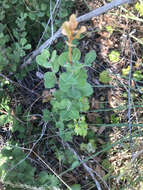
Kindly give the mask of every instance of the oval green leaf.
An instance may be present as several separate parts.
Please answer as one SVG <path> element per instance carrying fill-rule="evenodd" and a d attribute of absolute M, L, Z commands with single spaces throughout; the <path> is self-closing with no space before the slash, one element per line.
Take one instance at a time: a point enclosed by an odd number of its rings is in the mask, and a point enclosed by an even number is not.
<path fill-rule="evenodd" d="M 91 66 L 91 65 L 96 58 L 96 52 L 93 50 L 92 50 L 88 53 L 87 53 L 84 60 L 84 64 L 87 66 Z"/>
<path fill-rule="evenodd" d="M 56 82 L 56 78 L 54 74 L 55 73 L 50 72 L 46 72 L 44 75 L 44 82 L 45 88 L 53 88 L 55 86 Z"/>

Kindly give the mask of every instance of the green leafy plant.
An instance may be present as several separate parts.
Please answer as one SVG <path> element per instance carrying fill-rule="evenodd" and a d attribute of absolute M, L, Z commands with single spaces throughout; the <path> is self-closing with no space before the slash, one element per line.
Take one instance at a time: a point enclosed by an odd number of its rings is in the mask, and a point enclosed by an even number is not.
<path fill-rule="evenodd" d="M 76 134 L 84 137 L 88 134 L 87 133 L 88 127 L 85 121 L 85 117 L 83 116 L 81 117 L 77 120 L 74 121 L 75 130 L 74 128 L 74 130 Z"/>
<path fill-rule="evenodd" d="M 34 128 L 30 122 L 24 122 L 26 121 L 28 117 L 27 113 L 22 113 L 22 111 L 21 106 L 17 105 L 14 111 L 15 113 L 11 112 L 10 105 L 10 98 L 4 96 L 2 99 L 0 107 L 1 107 L 0 124 L 0 126 L 8 125 L 9 123 L 10 129 L 12 134 L 16 133 L 16 141 L 12 136 L 10 139 L 7 143 L 7 147 L 6 145 L 1 151 L 0 156 L 0 174 L 2 182 L 5 184 L 5 189 L 8 190 L 18 190 L 27 188 L 29 189 L 34 186 L 35 188 L 38 187 L 43 187 L 44 190 L 51 190 L 55 188 L 59 187 L 59 183 L 56 177 L 47 172 L 42 172 L 36 171 L 36 168 L 32 166 L 32 164 L 26 159 L 27 153 L 26 153 L 20 148 L 21 146 L 21 139 L 24 145 L 26 143 L 30 140 L 30 141 L 33 141 L 32 137 L 26 134 L 34 134 L 39 133 L 40 128 L 38 130 Z M 22 115 L 21 121 L 17 116 L 18 114 L 18 116 Z M 37 178 L 35 178 L 35 171 L 37 174 Z"/>
<path fill-rule="evenodd" d="M 18 162 L 24 158 L 25 156 L 24 152 L 20 151 L 22 150 L 18 148 L 13 148 L 9 146 L 7 147 L 6 147 L 2 150 L 0 159 L 0 175 L 3 182 L 10 181 L 16 184 L 17 183 L 24 183 L 28 185 L 33 185 L 34 177 L 35 168 L 32 167 L 27 161 L 23 161 L 23 163 L 16 166 Z M 10 187 L 8 184 L 7 189 L 10 189 Z M 25 175 L 25 173 L 29 174 L 30 175 Z M 19 175 L 16 174 L 20 173 L 19 174 Z"/>
<path fill-rule="evenodd" d="M 108 32 L 112 35 L 113 31 L 114 33 L 114 28 L 112 26 L 108 25 L 105 27 Z"/>
<path fill-rule="evenodd" d="M 7 0 L 0 0 L 0 6 L 2 10 L 0 14 L 0 47 L 1 51 L 0 52 L 0 72 L 2 71 L 11 72 L 15 73 L 24 59 L 23 59 L 26 55 L 28 53 L 37 46 L 42 35 L 43 37 L 41 41 L 46 39 L 50 37 L 51 30 L 49 25 L 47 28 L 47 23 L 50 18 L 50 8 L 49 3 L 44 0 L 39 1 L 35 0 L 18 1 L 16 0 L 11 1 Z M 57 6 L 56 1 L 52 0 L 51 3 L 51 8 L 56 11 L 53 13 L 53 17 L 54 23 L 53 32 L 55 32 L 61 25 L 66 18 L 70 13 L 73 6 L 73 1 L 65 0 L 61 0 L 59 6 Z M 16 77 L 20 77 L 26 75 L 25 70 L 22 70 L 20 74 L 16 74 Z M 55 10 L 57 10 L 58 7 L 58 11 Z M 44 31 L 44 36 L 43 34 Z"/>
<path fill-rule="evenodd" d="M 135 6 L 135 9 L 139 12 L 140 16 L 143 16 L 143 2 L 139 2 L 141 3 L 137 2 Z"/>
<path fill-rule="evenodd" d="M 120 121 L 120 119 L 118 115 L 117 117 L 115 113 L 114 112 L 111 116 L 111 123 L 119 123 Z"/>
<path fill-rule="evenodd" d="M 79 49 L 75 47 L 72 48 L 72 43 L 75 38 L 79 38 L 81 33 L 85 31 L 84 26 L 82 29 L 76 30 L 76 19 L 73 15 L 70 22 L 75 24 L 72 31 L 72 37 L 70 32 L 70 37 L 67 43 L 69 47 L 68 50 L 58 55 L 55 49 L 51 54 L 49 50 L 45 50 L 36 58 L 36 62 L 47 71 L 44 75 L 44 82 L 45 88 L 49 89 L 54 88 L 54 90 L 50 100 L 51 108 L 49 109 L 43 109 L 43 121 L 47 123 L 48 122 L 52 122 L 55 126 L 55 130 L 58 130 L 61 138 L 66 141 L 71 141 L 74 134 L 75 135 L 79 135 L 83 137 L 87 136 L 88 126 L 85 119 L 84 113 L 89 110 L 89 103 L 88 98 L 93 92 L 91 85 L 87 81 L 88 76 L 87 72 L 84 67 L 90 66 L 96 57 L 96 53 L 93 51 L 88 52 L 85 56 L 84 63 L 80 62 L 81 54 Z M 22 187 L 24 190 L 25 186 L 42 187 L 46 190 L 50 189 L 50 190 L 60 187 L 59 183 L 56 177 L 45 171 L 41 172 L 36 171 L 36 168 L 32 166 L 30 162 L 25 159 L 27 154 L 23 150 L 19 148 L 21 145 L 21 140 L 25 144 L 29 141 L 35 142 L 34 135 L 40 132 L 40 128 L 38 129 L 33 127 L 31 123 L 27 121 L 28 117 L 27 113 L 23 113 L 20 106 L 16 106 L 15 113 L 14 115 L 11 115 L 10 109 L 6 106 L 9 104 L 9 100 L 3 99 L 5 103 L 5 107 L 2 108 L 8 113 L 8 117 L 6 119 L 5 114 L 1 114 L 2 125 L 6 123 L 10 122 L 10 128 L 11 132 L 16 134 L 16 141 L 12 137 L 9 142 L 9 146 L 3 149 L 0 156 L 1 160 L 0 167 L 0 172 L 2 179 L 5 184 L 7 190 L 18 190 Z M 79 165 L 78 161 L 73 155 L 68 157 L 68 164 L 70 164 L 70 169 L 72 170 Z M 19 55 L 24 55 L 25 47 L 30 43 L 20 37 L 22 50 L 19 51 Z M 16 115 L 21 115 L 20 113 L 22 113 L 22 122 L 20 120 Z M 67 30 L 71 30 L 71 23 L 70 26 Z M 25 119 L 26 117 L 26 126 L 24 122 Z M 10 172 L 7 173 L 11 168 Z M 36 173 L 36 179 L 35 176 L 35 171 Z M 27 17 L 25 15 L 25 20 Z M 26 134 L 31 134 L 30 136 Z"/>
<path fill-rule="evenodd" d="M 135 71 L 133 74 L 133 78 L 137 80 L 142 80 L 143 78 L 143 76 L 142 71 L 138 70 L 140 71 Z"/>
<path fill-rule="evenodd" d="M 113 50 L 109 55 L 109 60 L 114 63 L 114 62 L 118 62 L 120 59 L 120 53 L 117 51 Z"/>
<path fill-rule="evenodd" d="M 39 187 L 43 187 L 44 190 L 54 190 L 57 186 L 58 188 L 59 183 L 58 179 L 53 175 L 49 174 L 45 171 L 40 172 L 38 175 L 38 177 L 36 181 L 35 178 L 35 174 L 36 168 L 31 165 L 25 158 L 26 158 L 26 154 L 18 147 L 14 146 L 16 147 L 6 146 L 2 151 L 0 157 L 0 175 L 3 183 L 7 183 L 6 184 L 5 186 L 7 190 L 18 190 L 22 188 L 22 186 L 24 190 L 26 186 L 33 187 L 31 186 Z"/>
<path fill-rule="evenodd" d="M 105 70 L 101 72 L 99 76 L 99 81 L 106 84 L 107 83 L 109 83 L 112 79 L 110 76 L 108 71 Z"/>
<path fill-rule="evenodd" d="M 91 85 L 87 81 L 87 73 L 84 67 L 86 66 L 90 66 L 93 61 L 94 61 L 96 57 L 96 53 L 93 51 L 91 51 L 85 55 L 84 63 L 82 64 L 80 61 L 81 54 L 80 50 L 76 47 L 72 48 L 72 41 L 79 38 L 81 33 L 85 32 L 86 30 L 84 26 L 77 30 L 76 31 L 77 23 L 75 15 L 71 15 L 69 22 L 65 22 L 62 26 L 62 33 L 68 37 L 67 45 L 69 46 L 68 51 L 62 53 L 58 56 L 55 50 L 53 52 L 50 59 L 50 53 L 48 50 L 44 50 L 41 55 L 37 56 L 36 60 L 38 64 L 45 68 L 49 68 L 51 71 L 46 72 L 44 75 L 44 83 L 46 88 L 52 88 L 58 85 L 58 89 L 53 93 L 53 97 L 50 102 L 52 106 L 52 113 L 56 127 L 59 129 L 59 133 L 62 138 L 69 140 L 64 134 L 66 133 L 64 132 L 67 128 L 69 131 L 68 136 L 75 134 L 85 137 L 87 133 L 87 125 L 85 121 L 85 118 L 80 116 L 80 113 L 83 113 L 89 110 L 89 105 L 88 98 L 93 92 Z M 60 67 L 64 68 L 65 72 L 60 73 L 59 69 Z M 69 139 L 71 140 L 71 136 Z"/>
<path fill-rule="evenodd" d="M 94 153 L 97 147 L 94 139 L 90 139 L 88 143 L 87 144 L 85 143 L 81 143 L 80 148 L 82 150 L 87 152 L 88 151 L 90 153 Z"/>
<path fill-rule="evenodd" d="M 122 75 L 124 76 L 128 76 L 128 75 L 130 71 L 130 66 L 126 67 L 128 68 L 123 68 L 122 71 Z"/>

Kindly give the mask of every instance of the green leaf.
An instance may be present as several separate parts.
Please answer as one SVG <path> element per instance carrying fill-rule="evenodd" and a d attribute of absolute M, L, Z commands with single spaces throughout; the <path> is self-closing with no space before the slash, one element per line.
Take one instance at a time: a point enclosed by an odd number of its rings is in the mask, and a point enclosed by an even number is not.
<path fill-rule="evenodd" d="M 112 79 L 109 74 L 108 71 L 104 70 L 104 71 L 100 73 L 99 77 L 99 81 L 106 84 L 107 83 L 109 83 Z"/>
<path fill-rule="evenodd" d="M 81 150 L 86 151 L 88 151 L 90 153 L 94 153 L 95 152 L 97 147 L 95 143 L 95 140 L 94 139 L 90 139 L 88 143 L 87 144 L 83 143 L 80 145 Z"/>
<path fill-rule="evenodd" d="M 18 3 L 17 2 L 17 0 L 12 0 L 12 4 Z"/>
<path fill-rule="evenodd" d="M 88 127 L 85 121 L 85 117 L 83 117 L 79 118 L 77 121 L 76 119 L 74 125 L 75 123 L 74 127 L 75 126 L 74 132 L 75 131 L 76 134 L 84 137 L 88 134 L 87 133 Z"/>
<path fill-rule="evenodd" d="M 64 127 L 64 123 L 61 121 L 57 122 L 56 123 L 56 127 L 60 129 L 60 127 L 63 131 Z"/>
<path fill-rule="evenodd" d="M 32 21 L 36 19 L 36 14 L 32 12 L 29 12 L 28 15 L 29 17 Z"/>
<path fill-rule="evenodd" d="M 93 92 L 93 90 L 90 84 L 88 83 L 86 83 L 83 87 L 79 87 L 79 89 L 80 89 L 83 96 L 87 96 L 87 97 L 91 95 Z"/>
<path fill-rule="evenodd" d="M 8 122 L 8 116 L 5 114 L 1 115 L 0 116 L 0 126 L 2 126 Z"/>
<path fill-rule="evenodd" d="M 81 53 L 79 49 L 78 48 L 74 48 L 72 52 L 71 59 L 72 57 L 73 64 L 75 61 L 79 61 L 81 56 Z"/>
<path fill-rule="evenodd" d="M 70 97 L 75 99 L 79 99 L 82 95 L 80 91 L 78 91 L 80 90 L 74 87 L 73 87 L 69 89 L 67 93 L 68 97 Z"/>
<path fill-rule="evenodd" d="M 73 162 L 71 168 L 72 170 L 79 166 L 79 161 L 77 160 Z"/>
<path fill-rule="evenodd" d="M 47 122 L 51 121 L 51 114 L 49 110 L 48 109 L 44 109 L 42 110 L 43 114 L 43 117 L 42 118 L 44 122 Z"/>
<path fill-rule="evenodd" d="M 70 73 L 63 73 L 60 75 L 59 84 L 60 90 L 64 91 L 65 93 L 69 88 L 73 87 L 71 86 L 77 84 L 77 82 L 73 75 Z"/>
<path fill-rule="evenodd" d="M 53 106 L 54 111 L 59 111 L 65 109 L 63 110 L 68 109 L 71 107 L 71 103 L 69 99 L 64 99 L 60 102 L 56 101 L 55 100 L 51 101 L 51 103 Z"/>
<path fill-rule="evenodd" d="M 74 87 L 73 85 L 68 91 L 67 94 L 67 96 L 75 99 L 79 99 L 82 95 L 79 89 Z"/>
<path fill-rule="evenodd" d="M 42 11 L 46 11 L 47 7 L 47 4 L 45 3 L 41 3 L 41 9 Z"/>
<path fill-rule="evenodd" d="M 82 97 L 81 99 L 80 97 L 79 104 L 80 108 L 79 108 L 81 112 L 85 112 L 88 111 L 90 106 L 89 107 L 89 103 L 88 98 L 84 97 Z"/>
<path fill-rule="evenodd" d="M 26 38 L 22 38 L 20 41 L 20 43 L 23 47 L 25 45 L 27 41 Z"/>
<path fill-rule="evenodd" d="M 77 110 L 72 108 L 69 112 L 69 116 L 70 120 L 78 119 L 79 117 L 79 111 L 77 111 Z"/>
<path fill-rule="evenodd" d="M 59 70 L 59 63 L 57 59 L 55 61 L 51 63 L 52 67 L 52 71 L 55 73 L 57 73 Z"/>
<path fill-rule="evenodd" d="M 55 49 L 52 53 L 51 57 L 50 62 L 54 62 L 56 58 L 57 54 Z"/>
<path fill-rule="evenodd" d="M 47 173 L 48 172 L 43 171 L 41 172 L 40 173 L 38 178 L 38 182 L 42 185 L 45 183 L 47 183 L 45 182 L 49 180 L 49 177 Z"/>
<path fill-rule="evenodd" d="M 85 70 L 83 69 L 81 69 L 77 71 L 78 72 L 74 74 L 74 76 L 77 81 L 77 85 L 82 87 L 82 86 L 86 85 L 87 81 L 86 82 L 87 78 L 87 74 Z"/>
<path fill-rule="evenodd" d="M 139 12 L 140 16 L 143 16 L 143 2 L 139 2 L 141 3 L 137 2 L 135 6 L 135 9 Z"/>
<path fill-rule="evenodd" d="M 61 66 L 65 66 L 67 63 L 68 62 L 69 62 L 68 52 L 66 52 L 62 53 L 58 58 L 58 61 Z"/>
<path fill-rule="evenodd" d="M 142 71 L 138 70 L 140 71 L 135 71 L 133 74 L 133 78 L 135 78 L 135 79 L 140 81 L 141 79 L 142 81 L 143 77 Z"/>
<path fill-rule="evenodd" d="M 87 151 L 90 153 L 94 153 L 95 152 L 97 147 L 95 143 L 95 140 L 94 139 L 90 139 L 88 144 L 87 145 Z"/>
<path fill-rule="evenodd" d="M 128 76 L 128 75 L 130 71 L 130 66 L 126 67 L 128 68 L 123 68 L 122 71 L 122 75 L 124 76 Z"/>
<path fill-rule="evenodd" d="M 24 49 L 27 50 L 31 49 L 31 44 L 26 44 L 28 45 L 24 46 Z"/>
<path fill-rule="evenodd" d="M 59 114 L 60 116 L 60 120 L 63 121 L 69 121 L 70 120 L 68 115 L 69 113 L 70 112 L 65 110 L 65 112 L 63 109 L 62 112 L 61 110 Z"/>
<path fill-rule="evenodd" d="M 63 8 L 61 8 L 58 15 L 60 18 L 64 18 L 68 16 L 68 14 L 69 14 L 67 9 Z"/>
<path fill-rule="evenodd" d="M 56 77 L 54 73 L 50 72 L 46 72 L 44 75 L 44 82 L 45 88 L 53 88 L 55 86 L 56 82 Z"/>
<path fill-rule="evenodd" d="M 87 53 L 84 60 L 84 64 L 87 66 L 91 66 L 91 65 L 96 58 L 96 52 L 93 50 L 92 50 L 88 53 Z"/>
<path fill-rule="evenodd" d="M 65 121 L 69 121 L 74 119 L 78 119 L 79 117 L 79 112 L 75 109 L 73 108 L 69 110 L 64 110 L 60 112 L 60 120 Z"/>
<path fill-rule="evenodd" d="M 120 53 L 118 51 L 114 51 L 114 49 L 109 55 L 109 60 L 114 63 L 119 61 L 120 59 Z"/>
<path fill-rule="evenodd" d="M 60 103 L 60 109 L 65 109 L 65 108 L 69 109 L 71 107 L 71 103 L 69 99 L 63 99 Z"/>
<path fill-rule="evenodd" d="M 41 66 L 45 67 L 46 68 L 50 68 L 51 66 L 48 61 L 48 60 L 50 56 L 50 54 L 48 50 L 44 50 L 41 54 L 36 57 L 36 62 Z"/>
<path fill-rule="evenodd" d="M 112 26 L 108 25 L 105 27 L 107 31 L 111 34 L 113 33 L 114 29 Z"/>
<path fill-rule="evenodd" d="M 57 101 L 60 101 L 65 98 L 65 92 L 64 92 L 60 90 L 55 90 L 57 91 L 53 93 L 53 94 Z"/>

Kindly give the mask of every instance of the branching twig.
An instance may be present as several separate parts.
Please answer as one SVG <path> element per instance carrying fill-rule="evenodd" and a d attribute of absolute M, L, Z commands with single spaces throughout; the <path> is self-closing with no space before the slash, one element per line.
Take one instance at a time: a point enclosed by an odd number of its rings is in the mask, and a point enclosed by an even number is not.
<path fill-rule="evenodd" d="M 37 157 L 49 170 L 62 182 L 68 189 L 69 190 L 73 190 L 69 187 L 71 186 L 68 186 L 56 172 L 43 160 L 38 154 L 33 151 L 33 152 Z"/>
<path fill-rule="evenodd" d="M 6 76 L 4 74 L 0 73 L 0 77 L 2 77 L 6 80 L 10 82 L 12 84 L 13 84 L 17 86 L 19 86 L 25 89 L 33 94 L 38 95 L 39 95 L 39 94 L 35 92 L 32 90 L 31 90 L 28 88 L 24 86 L 19 83 L 16 82 L 12 80 Z"/>
<path fill-rule="evenodd" d="M 82 22 L 87 21 L 91 19 L 96 16 L 98 16 L 114 8 L 127 3 L 132 3 L 135 1 L 133 0 L 113 0 L 112 2 L 107 4 L 92 11 L 84 15 L 77 18 L 77 20 L 79 23 Z M 55 40 L 61 36 L 61 29 L 59 29 L 53 36 L 42 44 L 39 48 L 32 52 L 31 56 L 25 61 L 24 62 L 21 66 L 21 69 L 26 66 L 30 64 L 35 57 L 42 52 L 42 50 L 48 47 L 50 47 L 50 46 Z"/>
<path fill-rule="evenodd" d="M 51 13 L 50 11 L 50 17 L 47 23 L 44 31 L 38 43 L 37 48 L 38 48 L 45 34 L 50 23 L 50 20 L 53 25 L 53 16 L 56 10 L 59 6 L 60 4 L 60 0 L 57 0 L 53 10 Z M 50 9 L 51 7 L 51 1 L 50 3 Z M 51 9 L 49 10 L 51 11 Z"/>
<path fill-rule="evenodd" d="M 8 185 L 13 188 L 17 189 L 18 187 L 18 189 L 27 190 L 44 190 L 47 188 L 43 187 L 36 187 L 25 184 L 19 183 L 14 183 L 13 181 L 13 183 L 9 181 L 4 181 L 4 184 L 7 185 Z"/>

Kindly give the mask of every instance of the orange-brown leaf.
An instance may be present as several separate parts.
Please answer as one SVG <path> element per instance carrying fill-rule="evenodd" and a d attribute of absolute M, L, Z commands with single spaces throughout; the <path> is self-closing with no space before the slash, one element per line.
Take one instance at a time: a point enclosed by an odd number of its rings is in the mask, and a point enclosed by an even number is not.
<path fill-rule="evenodd" d="M 71 30 L 75 30 L 77 27 L 78 23 L 76 19 L 76 15 L 74 14 L 73 13 L 70 17 L 69 21 Z"/>
<path fill-rule="evenodd" d="M 76 39 L 79 39 L 80 38 L 80 34 L 85 32 L 86 31 L 86 27 L 84 26 L 82 26 L 77 32 L 77 34 L 75 36 Z"/>
<path fill-rule="evenodd" d="M 62 28 L 62 34 L 68 36 L 72 35 L 71 34 L 70 25 L 70 23 L 66 21 L 66 22 L 63 23 Z"/>

